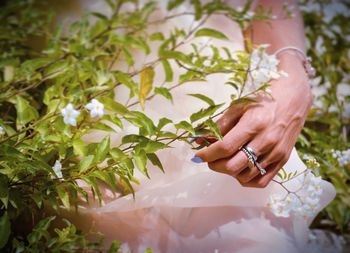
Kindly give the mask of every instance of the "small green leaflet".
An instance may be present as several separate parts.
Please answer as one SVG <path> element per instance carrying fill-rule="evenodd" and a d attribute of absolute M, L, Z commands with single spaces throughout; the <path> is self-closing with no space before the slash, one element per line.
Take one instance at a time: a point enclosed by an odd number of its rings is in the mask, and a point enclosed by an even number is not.
<path fill-rule="evenodd" d="M 201 29 L 200 29 L 195 33 L 195 37 L 210 37 L 218 39 L 227 40 L 228 40 L 228 37 L 226 35 L 219 31 L 209 28 L 203 28 Z"/>

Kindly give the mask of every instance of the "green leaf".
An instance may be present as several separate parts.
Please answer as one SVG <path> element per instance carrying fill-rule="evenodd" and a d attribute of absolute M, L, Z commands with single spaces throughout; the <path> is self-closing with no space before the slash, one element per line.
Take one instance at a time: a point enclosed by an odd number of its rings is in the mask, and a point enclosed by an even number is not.
<path fill-rule="evenodd" d="M 230 105 L 233 106 L 231 105 L 242 104 L 256 102 L 256 100 L 252 98 L 246 97 L 242 97 L 237 99 L 236 99 L 232 101 Z"/>
<path fill-rule="evenodd" d="M 154 165 L 160 168 L 162 172 L 163 171 L 164 173 L 164 169 L 161 162 L 156 154 L 152 153 L 149 153 L 148 152 L 147 157 L 151 162 Z"/>
<path fill-rule="evenodd" d="M 131 143 L 138 143 L 146 140 L 146 141 L 150 140 L 148 138 L 140 135 L 132 134 L 127 135 L 123 136 L 122 140 L 122 144 Z"/>
<path fill-rule="evenodd" d="M 146 152 L 144 150 L 140 150 L 138 153 L 134 154 L 133 159 L 136 165 L 140 172 L 149 178 L 149 177 L 146 166 L 147 160 Z"/>
<path fill-rule="evenodd" d="M 97 178 L 98 178 L 108 185 L 114 193 L 115 192 L 117 191 L 116 182 L 116 178 L 114 173 L 112 172 L 105 171 L 99 170 L 95 170 L 91 175 L 96 177 Z"/>
<path fill-rule="evenodd" d="M 121 115 L 124 115 L 128 113 L 128 109 L 125 106 L 106 96 L 102 97 L 98 100 L 104 105 L 106 109 L 114 112 Z"/>
<path fill-rule="evenodd" d="M 181 5 L 184 1 L 185 0 L 170 0 L 167 5 L 167 10 L 169 11 Z"/>
<path fill-rule="evenodd" d="M 152 248 L 146 248 L 144 252 L 145 253 L 153 253 L 153 252 Z"/>
<path fill-rule="evenodd" d="M 86 144 L 82 139 L 78 138 L 77 138 L 73 140 L 73 146 L 74 154 L 82 156 L 84 156 L 86 152 Z"/>
<path fill-rule="evenodd" d="M 134 60 L 132 54 L 131 55 L 130 51 L 123 47 L 122 50 L 123 53 L 126 61 L 129 67 L 134 65 Z"/>
<path fill-rule="evenodd" d="M 69 193 L 66 188 L 62 187 L 57 187 L 56 189 L 59 197 L 65 207 L 69 209 L 70 207 Z"/>
<path fill-rule="evenodd" d="M 192 96 L 197 98 L 207 103 L 208 105 L 213 106 L 215 105 L 215 102 L 213 100 L 206 96 L 202 94 L 189 94 L 187 95 Z"/>
<path fill-rule="evenodd" d="M 125 117 L 126 120 L 139 127 L 140 127 L 140 130 L 144 133 L 141 133 L 145 135 L 149 135 L 153 134 L 156 128 L 152 120 L 143 113 L 138 111 L 131 111 L 128 116 L 129 117 Z"/>
<path fill-rule="evenodd" d="M 218 109 L 224 105 L 224 103 L 221 104 L 212 106 L 207 107 L 209 108 L 201 109 L 201 110 L 197 112 L 192 114 L 190 117 L 191 122 L 193 122 L 198 121 L 198 120 L 203 118 L 206 117 L 213 115 Z"/>
<path fill-rule="evenodd" d="M 170 90 L 164 87 L 156 87 L 154 90 L 155 94 L 159 94 L 161 95 L 172 102 L 173 104 L 173 99 L 172 94 L 168 91 Z"/>
<path fill-rule="evenodd" d="M 56 77 L 62 74 L 63 74 L 69 70 L 69 64 L 67 60 L 61 60 L 49 66 L 46 70 L 45 75 L 46 77 L 51 79 Z"/>
<path fill-rule="evenodd" d="M 17 124 L 18 126 L 22 126 L 28 123 L 33 120 L 37 119 L 39 116 L 38 112 L 37 111 L 34 107 L 30 105 L 29 101 L 20 96 L 17 96 L 16 98 L 16 102 L 17 120 Z"/>
<path fill-rule="evenodd" d="M 131 78 L 129 74 L 118 71 L 117 70 L 114 74 L 118 82 L 119 82 L 125 85 L 129 88 L 130 92 L 130 97 L 133 97 L 136 93 L 137 95 L 138 89 L 138 84 Z"/>
<path fill-rule="evenodd" d="M 173 80 L 173 71 L 169 62 L 170 61 L 168 61 L 164 59 L 164 60 L 161 61 L 165 72 L 165 81 L 168 82 L 172 82 Z"/>
<path fill-rule="evenodd" d="M 98 163 L 103 161 L 106 157 L 106 156 L 109 152 L 110 144 L 110 140 L 109 136 L 107 136 L 97 145 L 94 162 Z"/>
<path fill-rule="evenodd" d="M 175 125 L 176 129 L 183 129 L 187 131 L 193 135 L 195 135 L 195 131 L 191 124 L 186 121 L 182 121 L 176 124 Z"/>
<path fill-rule="evenodd" d="M 95 129 L 108 132 L 115 132 L 115 130 L 111 127 L 106 124 L 105 124 L 101 122 L 95 122 L 97 123 L 93 123 L 93 129 Z"/>
<path fill-rule="evenodd" d="M 119 241 L 115 240 L 111 243 L 111 244 L 107 252 L 108 253 L 117 253 L 118 249 L 119 251 L 120 245 L 121 245 Z"/>
<path fill-rule="evenodd" d="M 153 153 L 161 149 L 164 149 L 169 147 L 169 146 L 161 142 L 151 140 L 147 140 L 146 143 L 146 144 L 143 148 L 143 150 L 147 153 Z"/>
<path fill-rule="evenodd" d="M 215 123 L 212 119 L 208 119 L 208 120 L 204 122 L 204 125 L 208 126 L 211 131 L 217 139 L 222 140 L 222 136 L 219 128 L 216 122 Z"/>
<path fill-rule="evenodd" d="M 120 128 L 123 129 L 123 125 L 121 120 L 117 116 L 109 114 L 105 115 L 101 118 L 110 122 L 111 122 L 116 125 Z"/>
<path fill-rule="evenodd" d="M 160 119 L 157 126 L 157 130 L 161 130 L 164 126 L 170 123 L 172 123 L 172 120 L 171 120 L 167 118 L 164 117 Z"/>
<path fill-rule="evenodd" d="M 154 75 L 155 73 L 153 68 L 151 67 L 146 67 L 141 71 L 140 80 L 139 99 L 142 109 L 144 109 L 145 102 L 147 98 L 147 96 L 150 92 L 151 91 L 154 79 Z"/>
<path fill-rule="evenodd" d="M 94 160 L 94 155 L 87 155 L 89 156 L 85 156 L 80 162 L 79 165 L 79 169 L 80 173 L 83 173 L 89 169 L 92 164 Z"/>
<path fill-rule="evenodd" d="M 215 38 L 217 39 L 228 40 L 227 36 L 221 32 L 220 31 L 209 28 L 201 28 L 195 33 L 195 37 L 202 37 L 202 36 Z"/>
<path fill-rule="evenodd" d="M 8 240 L 11 233 L 11 225 L 7 212 L 5 212 L 0 218 L 0 249 L 1 249 L 6 245 Z"/>
<path fill-rule="evenodd" d="M 165 39 L 163 33 L 159 32 L 154 32 L 156 33 L 151 34 L 149 38 L 152 42 L 153 41 L 160 40 L 161 41 Z"/>
<path fill-rule="evenodd" d="M 195 20 L 197 20 L 201 19 L 203 10 L 202 11 L 202 6 L 200 0 L 190 0 L 191 4 L 194 6 L 195 12 Z"/>
<path fill-rule="evenodd" d="M 126 154 L 118 148 L 115 147 L 111 149 L 110 150 L 109 152 L 113 159 L 117 161 L 118 160 L 123 160 L 127 158 L 128 158 Z"/>
<path fill-rule="evenodd" d="M 181 62 L 188 64 L 191 64 L 191 58 L 187 55 L 179 51 L 175 51 L 163 50 L 164 51 L 160 51 L 160 57 L 167 59 L 174 59 Z"/>

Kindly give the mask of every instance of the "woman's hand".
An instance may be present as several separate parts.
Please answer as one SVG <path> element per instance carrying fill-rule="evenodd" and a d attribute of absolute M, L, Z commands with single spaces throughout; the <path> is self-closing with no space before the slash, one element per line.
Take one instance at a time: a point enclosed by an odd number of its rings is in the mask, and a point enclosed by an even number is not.
<path fill-rule="evenodd" d="M 298 136 L 303 126 L 312 102 L 312 97 L 307 77 L 298 57 L 285 54 L 282 58 L 282 68 L 290 75 L 286 78 L 282 78 L 275 80 L 271 83 L 271 92 L 273 99 L 266 94 L 256 96 L 257 102 L 242 106 L 237 106 L 228 110 L 217 122 L 223 136 L 223 141 L 217 141 L 196 153 L 194 161 L 198 161 L 202 160 L 208 163 L 209 168 L 215 171 L 228 174 L 236 178 L 243 186 L 256 187 L 265 187 L 288 160 Z M 259 170 L 255 167 L 249 170 L 247 157 L 239 148 L 244 145 L 247 145 L 254 149 L 258 158 L 257 161 L 268 172 L 261 177 Z"/>

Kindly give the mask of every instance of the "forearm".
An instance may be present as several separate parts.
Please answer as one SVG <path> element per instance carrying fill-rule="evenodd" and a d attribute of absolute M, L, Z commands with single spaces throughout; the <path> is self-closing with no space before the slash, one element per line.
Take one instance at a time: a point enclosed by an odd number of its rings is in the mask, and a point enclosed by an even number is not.
<path fill-rule="evenodd" d="M 282 0 L 273 1 L 269 0 L 259 0 L 257 5 L 261 5 L 267 12 L 271 7 L 272 13 L 277 19 L 261 20 L 262 21 L 257 20 L 252 22 L 252 24 L 248 30 L 253 44 L 270 44 L 268 51 L 271 53 L 275 52 L 278 49 L 287 46 L 293 46 L 299 48 L 305 52 L 305 41 L 303 21 L 299 11 L 297 1 L 295 0 L 282 1 Z M 293 14 L 293 17 L 286 17 L 286 13 L 284 13 L 283 6 L 286 2 L 291 9 Z"/>
<path fill-rule="evenodd" d="M 246 34 L 251 40 L 254 45 L 265 44 L 271 45 L 266 50 L 270 53 L 274 53 L 281 48 L 290 46 L 300 48 L 305 54 L 305 40 L 303 20 L 299 11 L 298 5 L 296 0 L 280 1 L 260 0 L 258 4 L 262 6 L 267 12 L 271 7 L 272 11 L 272 15 L 276 15 L 276 19 L 270 20 L 261 20 L 253 21 L 251 26 L 248 29 Z M 306 72 L 303 65 L 303 57 L 298 53 L 293 50 L 287 50 L 279 54 L 278 58 L 280 61 L 279 68 L 285 71 L 289 74 L 290 84 L 294 88 L 300 88 L 306 93 L 304 94 L 310 96 L 311 91 L 307 81 L 308 79 Z M 283 9 L 283 3 L 287 3 L 292 12 L 292 17 L 287 17 Z M 272 86 L 275 82 L 271 82 Z"/>

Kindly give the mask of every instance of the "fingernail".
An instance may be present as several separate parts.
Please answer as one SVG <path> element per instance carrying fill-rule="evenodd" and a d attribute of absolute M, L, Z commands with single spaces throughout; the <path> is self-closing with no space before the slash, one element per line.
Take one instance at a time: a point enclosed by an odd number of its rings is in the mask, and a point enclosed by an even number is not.
<path fill-rule="evenodd" d="M 202 158 L 195 156 L 191 159 L 192 162 L 197 163 L 203 163 L 204 161 L 203 162 Z"/>

